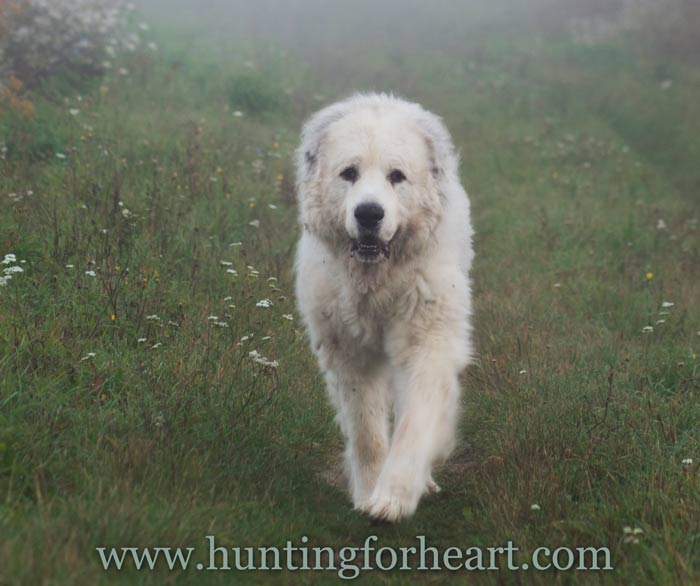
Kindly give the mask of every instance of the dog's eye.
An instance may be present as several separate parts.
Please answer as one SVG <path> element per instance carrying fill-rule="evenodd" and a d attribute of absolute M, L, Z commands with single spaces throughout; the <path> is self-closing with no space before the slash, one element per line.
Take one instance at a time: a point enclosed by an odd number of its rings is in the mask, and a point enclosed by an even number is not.
<path fill-rule="evenodd" d="M 340 173 L 340 177 L 346 181 L 353 183 L 356 182 L 359 176 L 359 172 L 355 166 L 349 166 Z"/>
<path fill-rule="evenodd" d="M 406 180 L 406 177 L 402 171 L 395 169 L 389 174 L 388 178 L 391 184 L 394 185 L 398 184 Z"/>

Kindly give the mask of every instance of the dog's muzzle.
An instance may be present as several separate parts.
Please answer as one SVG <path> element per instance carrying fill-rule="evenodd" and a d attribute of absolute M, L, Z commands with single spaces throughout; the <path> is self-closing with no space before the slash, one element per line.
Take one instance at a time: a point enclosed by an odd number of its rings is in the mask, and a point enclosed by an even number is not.
<path fill-rule="evenodd" d="M 357 223 L 359 233 L 357 238 L 352 240 L 351 255 L 361 262 L 378 262 L 382 257 L 389 258 L 389 243 L 385 242 L 378 237 L 378 232 L 384 216 L 384 210 L 380 205 L 370 202 L 359 205 L 354 212 L 354 216 Z"/>
<path fill-rule="evenodd" d="M 366 234 L 352 241 L 351 254 L 353 257 L 362 262 L 378 262 L 382 257 L 389 258 L 390 254 L 390 247 L 389 243 L 383 241 L 374 235 Z"/>

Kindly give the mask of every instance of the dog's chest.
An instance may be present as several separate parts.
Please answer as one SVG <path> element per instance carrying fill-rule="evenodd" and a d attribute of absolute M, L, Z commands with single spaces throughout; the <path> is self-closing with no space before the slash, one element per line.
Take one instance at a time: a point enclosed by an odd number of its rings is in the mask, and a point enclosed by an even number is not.
<path fill-rule="evenodd" d="M 356 291 L 339 291 L 329 302 L 324 313 L 324 319 L 338 336 L 353 344 L 366 347 L 382 348 L 385 331 L 398 323 L 410 321 L 416 312 L 416 308 L 429 301 L 432 296 L 430 290 L 421 274 L 415 274 L 412 279 L 401 287 L 392 288 L 388 287 L 367 293 L 360 293 Z"/>

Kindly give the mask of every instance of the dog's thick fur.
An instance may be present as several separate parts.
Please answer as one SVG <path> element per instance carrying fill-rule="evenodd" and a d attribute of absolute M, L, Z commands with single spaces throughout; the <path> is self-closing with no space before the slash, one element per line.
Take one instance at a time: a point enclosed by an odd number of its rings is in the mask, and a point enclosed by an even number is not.
<path fill-rule="evenodd" d="M 346 441 L 346 468 L 354 507 L 375 518 L 394 521 L 413 514 L 422 495 L 439 490 L 431 475 L 432 466 L 452 451 L 459 408 L 459 374 L 469 362 L 473 350 L 470 333 L 471 297 L 469 271 L 473 256 L 469 203 L 458 177 L 458 159 L 448 132 L 440 118 L 417 105 L 386 94 L 359 94 L 320 110 L 305 124 L 297 156 L 297 188 L 302 229 L 296 260 L 296 289 L 298 304 Z M 365 258 L 355 252 L 359 231 L 356 208 L 365 203 L 377 204 L 385 211 L 377 232 L 383 254 Z M 343 171 L 349 167 L 356 169 L 356 176 Z M 390 175 L 398 169 L 405 177 Z"/>

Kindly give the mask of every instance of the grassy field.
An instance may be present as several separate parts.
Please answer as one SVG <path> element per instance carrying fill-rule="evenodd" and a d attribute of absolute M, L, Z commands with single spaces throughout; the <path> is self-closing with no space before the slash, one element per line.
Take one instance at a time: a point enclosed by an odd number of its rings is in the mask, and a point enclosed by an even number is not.
<path fill-rule="evenodd" d="M 335 584 L 336 572 L 229 572 L 102 570 L 96 546 L 194 546 L 204 561 L 207 534 L 223 546 L 282 545 L 306 535 L 310 545 L 361 545 L 368 535 L 378 535 L 381 545 L 414 546 L 416 534 L 438 547 L 497 546 L 511 540 L 526 556 L 539 546 L 607 546 L 612 554 L 613 572 L 372 572 L 357 579 L 362 584 L 446 583 L 505 584 L 700 584 L 700 64 L 663 53 L 627 34 L 583 45 L 518 4 L 496 3 L 488 11 L 472 3 L 449 3 L 439 16 L 411 2 L 412 22 L 398 15 L 388 29 L 374 21 L 365 3 L 332 15 L 267 14 L 262 3 L 259 18 L 273 23 L 257 32 L 245 18 L 154 2 L 142 14 L 159 49 L 141 49 L 120 60 L 102 79 L 54 79 L 26 94 L 35 114 L 0 106 L 0 141 L 8 149 L 0 163 L 0 259 L 20 268 L 0 290 L 0 584 Z M 390 90 L 421 102 L 444 117 L 462 156 L 462 178 L 472 200 L 475 231 L 475 333 L 478 358 L 464 375 L 464 413 L 457 452 L 436 476 L 444 492 L 423 502 L 414 518 L 397 526 L 375 525 L 353 511 L 339 483 L 340 437 L 294 307 L 291 263 L 297 231 L 291 158 L 303 118 L 325 103 L 359 89 Z"/>

